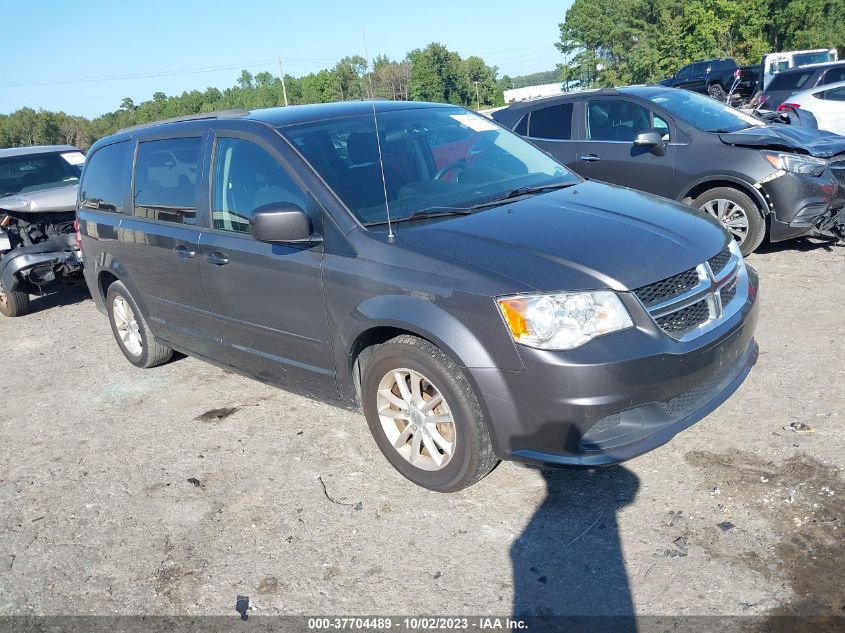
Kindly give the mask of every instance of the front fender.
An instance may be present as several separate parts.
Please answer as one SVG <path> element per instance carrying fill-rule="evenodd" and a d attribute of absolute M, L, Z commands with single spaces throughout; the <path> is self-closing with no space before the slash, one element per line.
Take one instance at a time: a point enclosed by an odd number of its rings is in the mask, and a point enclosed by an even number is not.
<path fill-rule="evenodd" d="M 731 183 L 736 185 L 744 192 L 750 195 L 758 205 L 764 215 L 768 215 L 771 211 L 771 207 L 759 188 L 752 183 L 737 176 L 722 174 L 709 174 L 698 179 L 688 185 L 676 199 L 681 202 L 689 196 L 690 192 L 704 184 L 713 183 L 713 187 L 724 186 L 719 183 Z"/>

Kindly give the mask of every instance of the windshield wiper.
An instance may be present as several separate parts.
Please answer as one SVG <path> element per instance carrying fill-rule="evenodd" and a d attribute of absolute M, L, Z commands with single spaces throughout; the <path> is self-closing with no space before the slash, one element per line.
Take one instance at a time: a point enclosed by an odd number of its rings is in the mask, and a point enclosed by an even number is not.
<path fill-rule="evenodd" d="M 510 200 L 528 195 L 559 189 L 567 188 L 579 184 L 576 182 L 559 182 L 544 185 L 520 187 L 511 190 L 501 195 L 486 201 L 475 204 L 470 209 L 477 210 L 500 205 Z"/>
<path fill-rule="evenodd" d="M 420 220 L 457 215 L 467 215 L 473 213 L 473 208 L 430 207 L 415 212 L 408 216 L 397 218 L 395 219 L 391 218 L 392 223 Z M 388 223 L 386 218 L 383 220 L 365 223 L 364 226 L 370 226 L 383 225 Z M 444 209 L 440 211 L 434 211 L 434 209 Z"/>

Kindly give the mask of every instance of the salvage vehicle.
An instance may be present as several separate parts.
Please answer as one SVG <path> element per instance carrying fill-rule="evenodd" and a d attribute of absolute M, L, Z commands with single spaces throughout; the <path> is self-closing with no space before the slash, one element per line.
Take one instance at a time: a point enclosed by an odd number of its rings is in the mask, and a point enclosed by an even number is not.
<path fill-rule="evenodd" d="M 845 138 L 804 125 L 770 124 L 690 91 L 654 86 L 634 86 L 571 94 L 512 105 L 494 113 L 491 117 L 522 135 L 584 177 L 630 187 L 680 201 L 715 217 L 733 234 L 745 256 L 752 253 L 768 235 L 772 243 L 802 236 L 842 237 L 845 220 Z"/>
<path fill-rule="evenodd" d="M 780 106 L 780 110 L 808 112 L 812 114 L 819 129 L 828 131 L 845 136 L 845 80 L 833 84 L 821 86 L 800 92 L 792 96 Z"/>
<path fill-rule="evenodd" d="M 785 109 L 781 107 L 792 95 L 821 86 L 845 81 L 845 62 L 834 62 L 809 66 L 780 73 L 775 77 L 761 97 L 757 109 L 778 111 Z"/>
<path fill-rule="evenodd" d="M 659 83 L 664 86 L 684 89 L 708 95 L 720 101 L 726 101 L 729 95 L 744 100 L 750 99 L 758 89 L 760 68 L 756 65 L 748 66 L 739 66 L 735 60 L 728 58 L 702 61 L 687 65 L 682 68 L 673 76 Z"/>
<path fill-rule="evenodd" d="M 764 92 L 768 90 L 770 85 L 779 74 L 791 69 L 838 61 L 838 52 L 836 48 L 829 49 L 817 49 L 775 52 L 763 56 L 760 66 L 761 88 Z"/>
<path fill-rule="evenodd" d="M 78 216 L 86 281 L 125 358 L 139 368 L 161 365 L 177 350 L 279 386 L 348 407 L 362 407 L 374 439 L 389 462 L 409 480 L 436 491 L 455 491 L 482 479 L 502 458 L 537 465 L 608 466 L 655 448 L 717 408 L 742 382 L 756 360 L 757 277 L 720 223 L 683 205 L 631 190 L 585 181 L 523 139 L 485 118 L 453 105 L 387 101 L 337 103 L 211 114 L 130 129 L 98 141 L 90 151 L 81 184 Z M 179 179 L 165 173 L 156 158 L 164 152 L 179 155 Z M 434 158 L 449 153 L 452 162 L 438 167 Z"/>
<path fill-rule="evenodd" d="M 74 228 L 77 188 L 85 157 L 78 148 L 71 146 L 36 146 L 0 150 L 0 313 L 9 317 L 21 316 L 30 311 L 30 295 L 41 295 L 57 286 L 82 283 L 81 264 Z"/>

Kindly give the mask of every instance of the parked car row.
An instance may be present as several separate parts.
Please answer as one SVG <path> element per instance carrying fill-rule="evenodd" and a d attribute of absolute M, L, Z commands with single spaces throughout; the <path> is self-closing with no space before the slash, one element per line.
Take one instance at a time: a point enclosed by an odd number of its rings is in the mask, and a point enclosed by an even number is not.
<path fill-rule="evenodd" d="M 715 217 L 733 234 L 745 256 L 755 250 L 766 236 L 773 242 L 804 236 L 834 232 L 841 235 L 845 217 L 845 137 L 802 126 L 769 124 L 693 92 L 657 86 L 641 86 L 575 93 L 516 104 L 492 113 L 493 119 L 519 133 L 582 176 L 646 191 L 689 204 Z"/>

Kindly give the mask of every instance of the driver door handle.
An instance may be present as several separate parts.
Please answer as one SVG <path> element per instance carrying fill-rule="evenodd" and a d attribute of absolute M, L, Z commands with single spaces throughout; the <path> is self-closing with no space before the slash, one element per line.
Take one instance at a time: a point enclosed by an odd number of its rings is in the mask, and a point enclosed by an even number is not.
<path fill-rule="evenodd" d="M 196 257 L 196 251 L 190 249 L 184 245 L 180 245 L 175 247 L 174 251 L 180 259 L 190 259 Z"/>
<path fill-rule="evenodd" d="M 587 155 L 582 155 L 580 156 L 580 160 L 587 162 L 596 162 L 601 160 L 600 157 L 595 154 L 585 154 Z"/>
<path fill-rule="evenodd" d="M 229 258 L 225 255 L 219 251 L 215 251 L 209 254 L 208 254 L 206 258 L 209 263 L 219 266 L 223 266 L 229 263 Z"/>

